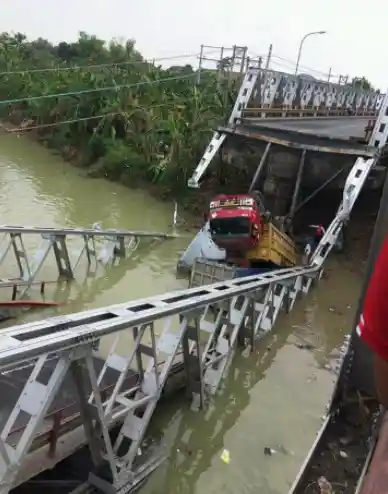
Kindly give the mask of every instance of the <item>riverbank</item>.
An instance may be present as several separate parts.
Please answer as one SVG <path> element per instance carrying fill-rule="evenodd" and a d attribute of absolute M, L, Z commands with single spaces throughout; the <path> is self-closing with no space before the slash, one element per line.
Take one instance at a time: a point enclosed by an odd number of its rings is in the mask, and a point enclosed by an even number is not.
<path fill-rule="evenodd" d="M 167 68 L 156 61 L 150 63 L 136 50 L 134 41 L 108 43 L 82 32 L 76 43 L 61 42 L 57 46 L 39 39 L 29 42 L 22 34 L 10 35 L 3 33 L 0 37 L 5 48 L 0 54 L 0 69 L 3 75 L 0 81 L 0 118 L 15 126 L 10 132 L 27 134 L 83 170 L 89 177 L 102 177 L 134 187 L 146 184 L 159 196 L 170 194 L 183 197 L 187 182 L 207 145 L 213 131 L 229 114 L 235 99 L 238 81 L 218 78 L 216 72 L 203 70 L 200 75 L 189 65 L 173 65 Z"/>
<path fill-rule="evenodd" d="M 12 120 L 0 122 L 0 133 L 12 135 L 39 143 L 42 147 L 49 148 L 50 152 L 58 156 L 70 165 L 79 171 L 80 175 L 91 180 L 103 178 L 110 182 L 119 183 L 133 190 L 143 190 L 157 199 L 163 201 L 168 201 L 175 200 L 178 204 L 178 208 L 182 221 L 188 226 L 197 228 L 202 225 L 203 214 L 208 208 L 211 198 L 218 193 L 225 192 L 224 186 L 220 182 L 216 171 L 199 189 L 189 189 L 187 186 L 178 188 L 170 186 L 166 183 L 155 183 L 147 181 L 139 177 L 131 177 L 130 174 L 125 174 L 116 180 L 101 173 L 98 166 L 91 165 L 87 166 L 83 160 L 82 154 L 75 149 L 67 147 L 60 149 L 51 148 L 43 136 L 36 130 L 28 128 L 28 122 L 23 121 L 19 124 L 16 116 Z M 246 188 L 245 182 L 242 186 L 242 190 Z M 217 170 L 216 165 L 213 170 Z"/>

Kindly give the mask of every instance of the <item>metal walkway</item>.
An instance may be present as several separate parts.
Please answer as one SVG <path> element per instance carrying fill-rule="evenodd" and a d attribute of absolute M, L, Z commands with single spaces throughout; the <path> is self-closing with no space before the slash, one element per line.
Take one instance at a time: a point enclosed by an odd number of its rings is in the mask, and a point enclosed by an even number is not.
<path fill-rule="evenodd" d="M 135 250 L 142 239 L 165 239 L 175 237 L 173 235 L 161 232 L 150 232 L 110 229 L 103 229 L 97 224 L 92 228 L 46 228 L 0 225 L 0 269 L 5 273 L 0 280 L 0 288 L 12 289 L 12 299 L 23 298 L 32 286 L 38 285 L 42 288 L 42 283 L 53 280 L 52 265 L 45 277 L 41 277 L 49 263 L 49 257 L 54 255 L 54 265 L 57 269 L 57 277 L 69 280 L 74 278 L 76 270 L 82 263 L 86 265 L 88 275 L 95 272 L 99 265 L 105 266 L 117 257 L 125 257 Z"/>

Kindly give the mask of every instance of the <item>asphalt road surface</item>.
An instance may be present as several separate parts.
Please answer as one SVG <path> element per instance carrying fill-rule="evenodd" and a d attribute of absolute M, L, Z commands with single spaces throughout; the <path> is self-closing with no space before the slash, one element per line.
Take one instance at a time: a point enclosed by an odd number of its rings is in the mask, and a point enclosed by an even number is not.
<path fill-rule="evenodd" d="M 255 124 L 267 128 L 274 128 L 283 130 L 298 131 L 298 132 L 336 138 L 347 139 L 351 137 L 364 137 L 365 129 L 368 123 L 368 118 L 358 118 L 346 117 L 340 118 L 336 118 L 329 118 L 315 119 L 311 118 L 287 119 L 275 119 L 251 118 L 245 118 L 244 121 L 248 124 Z"/>

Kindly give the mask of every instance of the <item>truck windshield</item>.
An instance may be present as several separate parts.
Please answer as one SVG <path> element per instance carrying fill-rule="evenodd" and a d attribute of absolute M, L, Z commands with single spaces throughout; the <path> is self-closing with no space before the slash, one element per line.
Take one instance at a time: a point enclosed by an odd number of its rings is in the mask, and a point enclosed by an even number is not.
<path fill-rule="evenodd" d="M 237 217 L 235 218 L 218 218 L 210 220 L 210 229 L 212 235 L 250 235 L 250 223 L 249 218 L 245 217 Z"/>

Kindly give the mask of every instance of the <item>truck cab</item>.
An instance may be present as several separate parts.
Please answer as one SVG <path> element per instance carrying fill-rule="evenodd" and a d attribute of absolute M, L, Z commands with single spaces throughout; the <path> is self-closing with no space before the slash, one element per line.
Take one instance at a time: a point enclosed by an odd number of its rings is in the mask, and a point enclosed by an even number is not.
<path fill-rule="evenodd" d="M 242 194 L 238 195 L 221 195 L 217 196 L 211 201 L 209 217 L 210 233 L 213 241 L 220 247 L 224 249 L 228 252 L 243 255 L 257 245 L 263 230 L 263 220 L 259 212 L 258 207 L 254 198 L 247 194 Z"/>

